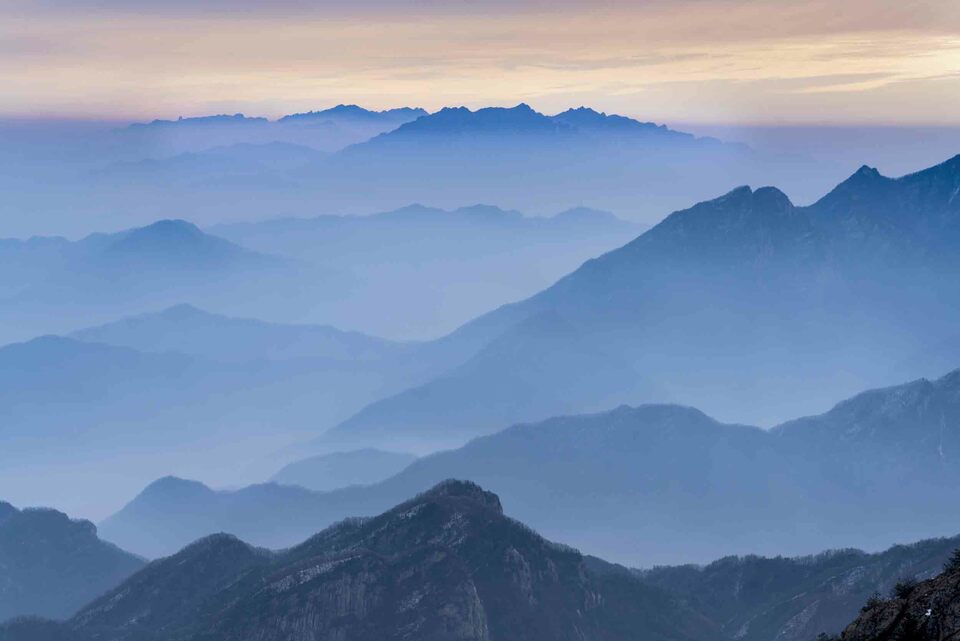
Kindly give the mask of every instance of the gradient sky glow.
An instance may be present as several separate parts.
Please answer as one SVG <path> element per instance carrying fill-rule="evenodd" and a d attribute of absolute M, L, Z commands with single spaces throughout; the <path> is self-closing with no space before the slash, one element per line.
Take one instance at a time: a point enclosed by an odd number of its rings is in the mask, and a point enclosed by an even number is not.
<path fill-rule="evenodd" d="M 350 101 L 372 107 L 514 104 L 523 100 L 548 113 L 579 104 L 660 121 L 712 122 L 960 125 L 960 3 L 955 0 L 863 0 L 794 2 L 785 0 L 535 1 L 296 0 L 166 0 L 8 0 L 0 4 L 0 116 L 147 118 L 239 111 L 268 117 Z"/>

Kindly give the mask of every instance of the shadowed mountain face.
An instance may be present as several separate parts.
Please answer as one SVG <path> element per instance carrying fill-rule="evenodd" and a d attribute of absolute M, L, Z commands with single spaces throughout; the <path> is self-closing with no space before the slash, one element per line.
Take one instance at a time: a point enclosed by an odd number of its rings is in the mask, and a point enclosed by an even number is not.
<path fill-rule="evenodd" d="M 954 373 L 934 382 L 923 381 L 861 394 L 823 415 L 785 424 L 770 432 L 750 427 L 718 423 L 697 410 L 675 406 L 644 406 L 515 426 L 499 433 L 474 440 L 462 448 L 421 458 L 392 478 L 373 486 L 318 493 L 267 485 L 231 492 L 202 491 L 192 500 L 164 498 L 186 481 L 167 480 L 152 486 L 100 526 L 103 531 L 129 549 L 152 555 L 168 553 L 192 539 L 221 529 L 273 548 L 288 545 L 318 528 L 351 514 L 372 514 L 453 474 L 494 488 L 514 513 L 547 535 L 572 542 L 584 550 L 635 565 L 706 560 L 730 554 L 805 554 L 841 545 L 879 549 L 895 543 L 960 531 L 960 520 L 942 512 L 942 506 L 955 500 L 960 472 L 949 463 L 960 449 L 958 375 Z M 856 439 L 837 426 L 840 416 L 857 415 L 856 424 L 844 419 L 842 425 L 856 427 Z M 169 524 L 176 524 L 180 534 L 168 532 Z"/>
<path fill-rule="evenodd" d="M 87 521 L 74 521 L 58 511 L 46 509 L 18 510 L 0 500 L 0 621 L 19 616 L 31 615 L 58 618 L 69 617 L 93 598 L 114 587 L 143 566 L 143 561 L 98 538 L 95 526 Z"/>
<path fill-rule="evenodd" d="M 548 542 L 523 525 L 504 517 L 498 497 L 468 483 L 449 481 L 377 517 L 342 522 L 283 552 L 271 553 L 255 549 L 231 537 L 220 534 L 197 542 L 169 558 L 157 561 L 116 589 L 90 604 L 64 625 L 77 639 L 108 638 L 120 640 L 161 637 L 165 639 L 286 639 L 347 638 L 359 641 L 400 639 L 493 641 L 616 640 L 714 639 L 717 631 L 712 624 L 674 598 L 620 571 L 594 562 L 590 567 L 576 550 Z M 5 638 L 32 641 L 37 623 L 7 626 Z"/>
<path fill-rule="evenodd" d="M 841 395 L 872 386 L 887 385 L 910 376 L 939 374 L 924 367 L 906 373 L 897 369 L 917 354 L 955 336 L 956 312 L 951 302 L 958 296 L 957 227 L 960 223 L 960 200 L 954 195 L 960 184 L 959 157 L 932 168 L 894 181 L 863 170 L 811 207 L 796 207 L 776 188 L 739 188 L 718 199 L 677 212 L 627 245 L 590 261 L 540 294 L 516 304 L 507 305 L 470 323 L 446 339 L 447 344 L 483 344 L 524 319 L 549 311 L 560 314 L 583 338 L 583 342 L 619 358 L 665 390 L 661 399 L 694 404 L 720 417 L 769 424 L 831 404 Z M 876 196 L 877 182 L 891 194 Z"/>
<path fill-rule="evenodd" d="M 960 544 L 960 537 L 924 541 L 910 545 L 899 545 L 877 554 L 867 554 L 858 550 L 838 550 L 807 557 L 790 558 L 728 557 L 705 566 L 660 567 L 636 573 L 646 582 L 669 591 L 706 617 L 719 623 L 725 636 L 748 641 L 810 641 L 822 633 L 839 634 L 874 593 L 888 594 L 903 578 L 925 579 L 937 575 Z"/>

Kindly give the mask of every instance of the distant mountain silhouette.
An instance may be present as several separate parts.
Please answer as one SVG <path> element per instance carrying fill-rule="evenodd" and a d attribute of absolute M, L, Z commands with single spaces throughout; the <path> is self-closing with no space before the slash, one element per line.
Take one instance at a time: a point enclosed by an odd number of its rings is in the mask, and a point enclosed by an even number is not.
<path fill-rule="evenodd" d="M 354 153 L 362 149 L 366 153 L 372 148 L 399 144 L 404 140 L 439 138 L 443 144 L 454 144 L 458 138 L 471 137 L 475 139 L 492 136 L 497 137 L 522 138 L 530 136 L 552 139 L 568 143 L 576 141 L 578 136 L 611 134 L 618 136 L 637 136 L 669 139 L 674 142 L 696 142 L 693 136 L 650 123 L 642 123 L 629 118 L 597 112 L 587 108 L 572 109 L 552 117 L 539 113 L 525 103 L 512 108 L 491 107 L 472 111 L 464 107 L 446 108 L 403 125 L 349 151 Z"/>
<path fill-rule="evenodd" d="M 96 260 L 104 267 L 130 267 L 130 261 L 137 267 L 156 266 L 165 269 L 185 269 L 196 265 L 209 266 L 226 266 L 247 261 L 262 261 L 265 267 L 268 260 L 227 241 L 205 233 L 191 223 L 181 220 L 162 220 L 145 227 L 117 234 L 114 241 L 106 245 Z"/>
<path fill-rule="evenodd" d="M 376 111 L 369 110 L 356 105 L 346 105 L 342 104 L 328 109 L 292 114 L 281 117 L 278 121 L 279 123 L 324 121 L 345 122 L 355 121 L 362 122 L 374 122 L 394 124 L 398 125 L 412 121 L 429 113 L 421 108 L 411 108 L 407 107 Z"/>
<path fill-rule="evenodd" d="M 191 300 L 203 300 L 204 304 L 223 309 L 241 309 L 256 298 L 257 306 L 291 299 L 290 291 L 322 287 L 316 282 L 326 276 L 332 283 L 322 288 L 332 293 L 337 292 L 339 287 L 330 274 L 286 259 L 253 251 L 203 231 L 191 223 L 181 220 L 161 220 L 146 226 L 109 234 L 92 234 L 78 241 L 48 242 L 38 249 L 45 257 L 40 261 L 29 249 L 11 243 L 10 252 L 13 273 L 19 277 L 19 285 L 6 296 L 0 296 L 0 343 L 47 333 L 65 333 L 76 328 Z"/>
<path fill-rule="evenodd" d="M 270 478 L 273 482 L 286 485 L 295 485 L 318 491 L 327 491 L 354 485 L 367 485 L 381 481 L 394 475 L 416 460 L 415 455 L 371 449 L 366 449 L 313 456 L 286 465 Z"/>
<path fill-rule="evenodd" d="M 356 284 L 329 305 L 325 305 L 324 321 L 374 334 L 422 339 L 445 334 L 467 320 L 509 300 L 521 299 L 541 289 L 590 258 L 635 238 L 639 227 L 585 207 L 575 214 L 546 218 L 481 204 L 447 210 L 415 203 L 401 208 L 363 216 L 319 216 L 311 218 L 289 218 L 211 227 L 209 232 L 265 254 L 287 256 L 328 270 L 346 270 Z"/>
<path fill-rule="evenodd" d="M 381 111 L 368 110 L 356 105 L 339 105 L 332 108 L 288 115 L 273 121 L 260 117 L 247 117 L 242 114 L 205 116 L 170 120 L 155 120 L 149 123 L 136 123 L 114 133 L 114 139 L 123 149 L 128 145 L 139 145 L 153 151 L 153 158 L 187 152 L 199 152 L 213 147 L 242 144 L 265 145 L 276 143 L 293 143 L 324 151 L 333 151 L 354 143 L 358 143 L 425 115 L 427 111 L 417 108 L 400 108 Z"/>
<path fill-rule="evenodd" d="M 523 525 L 504 516 L 498 497 L 467 482 L 447 481 L 373 519 L 350 519 L 323 531 L 290 549 L 275 554 L 253 548 L 232 537 L 220 534 L 198 541 L 171 557 L 154 563 L 93 603 L 63 625 L 80 640 L 104 634 L 118 640 L 160 635 L 167 639 L 309 639 L 319 635 L 373 641 L 382 639 L 553 641 L 589 638 L 600 641 L 716 639 L 716 627 L 674 598 L 615 568 L 586 560 L 575 550 L 547 541 Z M 7 626 L 7 638 L 16 633 L 20 641 L 33 641 L 37 622 Z"/>
<path fill-rule="evenodd" d="M 153 186 L 182 189 L 207 189 L 218 186 L 225 187 L 234 182 L 239 193 L 255 188 L 264 189 L 297 189 L 298 185 L 285 174 L 305 164 L 322 160 L 326 153 L 303 145 L 275 141 L 264 143 L 235 143 L 181 153 L 169 157 L 116 161 L 96 171 L 93 178 L 98 181 L 124 188 L 139 184 L 149 188 Z"/>
<path fill-rule="evenodd" d="M 207 470 L 230 484 L 262 479 L 285 463 L 313 453 L 302 449 L 282 457 L 278 450 L 303 440 L 316 420 L 335 424 L 370 401 L 416 379 L 420 361 L 408 367 L 403 353 L 387 358 L 394 350 L 388 343 L 326 329 L 287 327 L 187 313 L 183 319 L 172 313 L 84 332 L 87 339 L 109 341 L 153 351 L 52 336 L 0 348 L 0 413 L 3 417 L 4 448 L 0 448 L 0 487 L 10 487 L 8 495 L 19 502 L 39 503 L 52 491 L 63 497 L 58 505 L 75 513 L 106 508 L 127 499 L 127 490 L 115 480 L 121 476 L 140 484 L 173 470 Z M 232 338 L 249 341 L 232 352 L 224 342 Z M 25 470 L 31 470 L 32 484 L 19 484 Z M 69 484 L 74 489 L 67 497 L 54 488 Z"/>
<path fill-rule="evenodd" d="M 57 618 L 69 617 L 90 600 L 112 588 L 144 566 L 145 562 L 98 538 L 95 526 L 88 521 L 71 520 L 61 512 L 49 509 L 32 509 L 18 510 L 9 504 L 0 502 L 0 620 L 29 615 Z"/>
<path fill-rule="evenodd" d="M 424 457 L 390 479 L 370 487 L 307 494 L 294 488 L 270 488 L 270 501 L 256 499 L 257 489 L 208 494 L 199 502 L 178 501 L 173 513 L 157 508 L 151 493 L 145 492 L 101 525 L 103 532 L 126 547 L 150 555 L 170 552 L 196 537 L 223 529 L 261 544 L 280 548 L 348 514 L 374 514 L 399 499 L 455 474 L 495 489 L 522 519 L 550 536 L 569 541 L 585 550 L 635 565 L 707 560 L 730 554 L 805 554 L 841 545 L 880 549 L 895 543 L 960 531 L 960 519 L 945 514 L 941 506 L 955 500 L 960 471 L 949 464 L 960 449 L 960 374 L 954 373 L 933 382 L 919 382 L 868 392 L 841 404 L 824 415 L 787 423 L 771 431 L 719 423 L 693 408 L 651 405 L 521 425 L 475 440 L 461 448 Z M 187 532 L 181 537 L 165 535 L 171 522 Z M 856 439 L 846 434 L 855 425 Z"/>
<path fill-rule="evenodd" d="M 897 381 L 896 364 L 955 335 L 956 314 L 947 302 L 960 295 L 956 278 L 960 200 L 952 193 L 960 187 L 960 156 L 930 169 L 897 179 L 886 179 L 864 169 L 810 207 L 796 207 L 776 188 L 737 188 L 722 197 L 673 214 L 625 246 L 590 261 L 549 288 L 525 301 L 505 306 L 468 324 L 444 340 L 449 344 L 485 344 L 526 318 L 552 310 L 560 314 L 599 350 L 615 354 L 666 389 L 665 400 L 694 404 L 722 417 L 769 424 L 822 407 L 863 387 L 887 385 Z M 937 370 L 910 371 L 930 377 Z"/>
<path fill-rule="evenodd" d="M 191 127 L 227 124 L 234 125 L 262 125 L 268 122 L 267 118 L 257 117 L 248 117 L 241 113 L 231 115 L 223 114 L 207 116 L 191 117 L 180 117 L 175 120 L 156 119 L 148 123 L 135 123 L 128 125 L 130 129 L 136 130 L 161 127 Z"/>
<path fill-rule="evenodd" d="M 325 359 L 334 362 L 361 362 L 396 358 L 413 347 L 353 332 L 345 332 L 329 326 L 279 324 L 209 313 L 189 304 L 180 304 L 155 313 L 149 313 L 74 332 L 69 336 L 78 340 L 132 348 L 145 352 L 174 352 L 226 362 L 263 359 L 278 360 Z"/>

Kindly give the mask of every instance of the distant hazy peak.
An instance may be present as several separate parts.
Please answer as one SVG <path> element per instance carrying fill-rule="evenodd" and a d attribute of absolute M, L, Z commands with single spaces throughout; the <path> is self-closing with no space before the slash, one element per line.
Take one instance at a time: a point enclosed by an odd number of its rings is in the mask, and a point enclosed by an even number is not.
<path fill-rule="evenodd" d="M 370 110 L 355 104 L 340 104 L 332 108 L 291 114 L 281 117 L 277 122 L 285 122 L 320 119 L 330 117 L 342 117 L 367 120 L 413 120 L 429 113 L 420 107 L 415 108 L 405 107 L 389 109 L 380 111 Z"/>
<path fill-rule="evenodd" d="M 4 521 L 5 519 L 14 514 L 18 513 L 18 510 L 12 505 L 4 501 L 0 501 L 0 522 Z"/>
<path fill-rule="evenodd" d="M 578 206 L 564 210 L 550 217 L 556 222 L 603 223 L 621 223 L 625 222 L 610 211 L 600 210 L 582 206 Z"/>
<path fill-rule="evenodd" d="M 577 108 L 572 108 L 551 117 L 552 120 L 580 128 L 593 129 L 621 130 L 628 129 L 639 131 L 644 130 L 652 132 L 669 133 L 692 137 L 692 135 L 672 131 L 664 125 L 657 125 L 656 123 L 639 121 L 629 117 L 597 111 L 591 108 L 582 106 Z"/>
<path fill-rule="evenodd" d="M 161 219 L 145 226 L 129 230 L 125 236 L 129 237 L 132 235 L 162 235 L 168 237 L 198 237 L 205 234 L 196 225 L 188 221 L 181 219 Z"/>
<path fill-rule="evenodd" d="M 499 207 L 492 205 L 479 203 L 458 208 L 452 213 L 466 215 L 479 218 L 492 219 L 516 219 L 524 217 L 521 212 L 514 210 L 505 210 Z"/>
<path fill-rule="evenodd" d="M 151 502 L 158 499 L 169 500 L 191 499 L 202 496 L 213 494 L 215 491 L 199 481 L 188 480 L 173 476 L 165 476 L 149 484 L 132 502 L 133 504 L 143 501 Z"/>
<path fill-rule="evenodd" d="M 268 119 L 261 117 L 248 117 L 241 113 L 237 113 L 232 115 L 223 114 L 193 117 L 186 117 L 181 116 L 174 120 L 156 119 L 148 123 L 134 123 L 128 126 L 131 129 L 154 128 L 177 126 L 182 126 L 230 124 L 264 124 L 268 123 Z"/>
<path fill-rule="evenodd" d="M 180 303 L 161 310 L 158 314 L 161 317 L 170 320 L 189 320 L 194 319 L 221 318 L 219 315 L 213 314 L 188 303 Z M 147 313 L 131 318 L 131 319 L 151 317 L 154 314 Z"/>

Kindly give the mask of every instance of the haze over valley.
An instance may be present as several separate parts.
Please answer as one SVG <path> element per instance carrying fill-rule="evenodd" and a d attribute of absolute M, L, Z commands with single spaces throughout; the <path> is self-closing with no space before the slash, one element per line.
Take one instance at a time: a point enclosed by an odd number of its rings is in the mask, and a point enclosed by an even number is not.
<path fill-rule="evenodd" d="M 960 631 L 960 287 L 960 11 L 950 2 L 677 0 L 654 3 L 500 0 L 494 3 L 262 0 L 15 2 L 0 7 L 0 459 L 0 641 L 951 641 Z"/>

